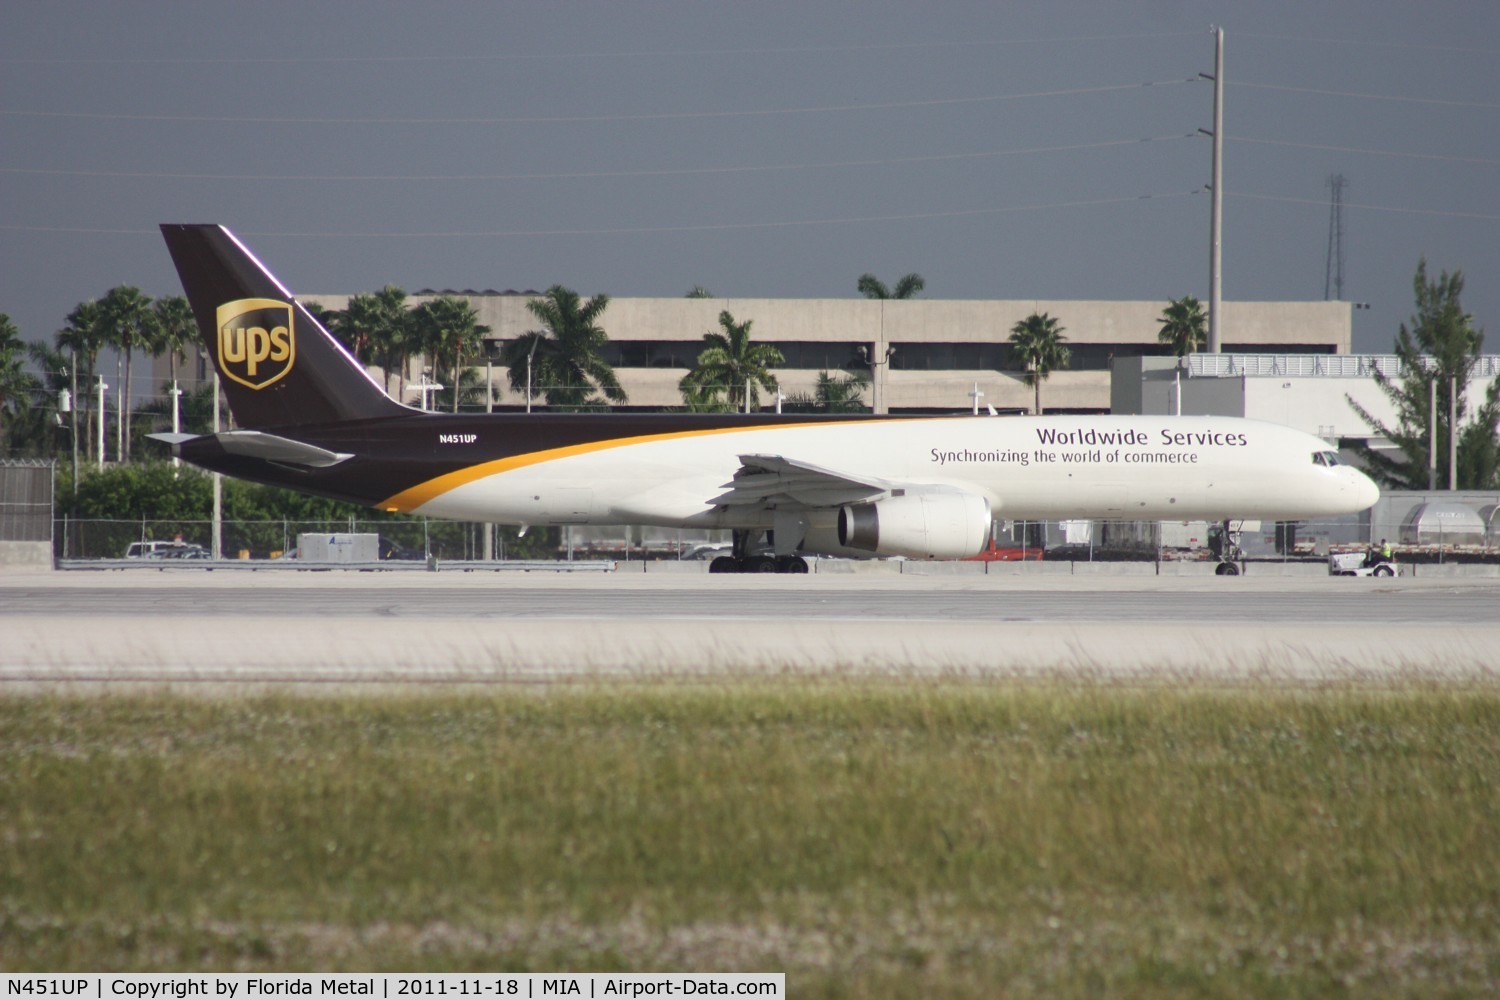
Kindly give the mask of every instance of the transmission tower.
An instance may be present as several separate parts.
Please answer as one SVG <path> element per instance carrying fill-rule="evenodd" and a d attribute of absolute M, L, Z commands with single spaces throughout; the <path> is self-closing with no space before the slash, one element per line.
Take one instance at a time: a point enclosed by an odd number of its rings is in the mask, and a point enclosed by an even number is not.
<path fill-rule="evenodd" d="M 1349 181 L 1341 174 L 1335 174 L 1328 178 L 1331 195 L 1327 257 L 1325 277 L 1325 300 L 1344 300 L 1344 261 L 1343 252 L 1344 234 L 1343 211 L 1343 192 Z"/>

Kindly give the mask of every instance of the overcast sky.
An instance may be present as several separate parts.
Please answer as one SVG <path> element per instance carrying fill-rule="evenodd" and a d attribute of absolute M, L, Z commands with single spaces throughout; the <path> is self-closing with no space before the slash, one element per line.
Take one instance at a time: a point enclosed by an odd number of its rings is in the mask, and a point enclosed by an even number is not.
<path fill-rule="evenodd" d="M 588 295 L 679 296 L 695 285 L 733 297 L 855 297 L 858 275 L 923 274 L 929 298 L 1156 299 L 1208 294 L 1210 140 L 1196 132 L 1211 125 L 1214 24 L 1226 29 L 1224 295 L 1229 300 L 1321 300 L 1326 296 L 1331 174 L 1344 174 L 1344 298 L 1372 305 L 1355 313 L 1355 350 L 1386 351 L 1412 310 L 1411 279 L 1418 260 L 1467 275 L 1464 303 L 1500 354 L 1500 8 L 1494 0 L 1218 2 L 793 2 L 341 3 L 75 2 L 6 0 L 0 7 L 0 304 L 30 340 L 48 338 L 75 304 L 125 282 L 156 296 L 181 292 L 156 226 L 162 222 L 226 222 L 296 291 L 311 294 L 423 287 L 521 289 L 563 284 Z"/>

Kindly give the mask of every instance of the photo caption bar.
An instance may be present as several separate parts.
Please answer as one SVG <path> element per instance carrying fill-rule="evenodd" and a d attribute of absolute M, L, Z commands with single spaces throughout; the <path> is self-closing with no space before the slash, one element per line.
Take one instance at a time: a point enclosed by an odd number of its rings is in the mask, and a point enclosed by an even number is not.
<path fill-rule="evenodd" d="M 411 974 L 222 973 L 90 973 L 0 974 L 0 1000 L 61 997 L 70 1000 L 186 1000 L 205 996 L 225 1000 L 263 1000 L 280 997 L 367 997 L 389 1000 L 408 998 L 532 998 L 555 997 L 612 998 L 679 997 L 785 997 L 785 973 L 558 973 Z"/>

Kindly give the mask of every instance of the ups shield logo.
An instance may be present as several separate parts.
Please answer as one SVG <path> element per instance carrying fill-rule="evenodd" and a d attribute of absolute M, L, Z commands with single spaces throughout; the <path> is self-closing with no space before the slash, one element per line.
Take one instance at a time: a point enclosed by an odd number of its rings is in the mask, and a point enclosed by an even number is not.
<path fill-rule="evenodd" d="M 220 305 L 217 310 L 217 351 L 220 370 L 231 379 L 251 389 L 261 390 L 281 379 L 292 369 L 295 358 L 295 334 L 292 308 L 288 303 L 269 299 L 243 299 Z"/>

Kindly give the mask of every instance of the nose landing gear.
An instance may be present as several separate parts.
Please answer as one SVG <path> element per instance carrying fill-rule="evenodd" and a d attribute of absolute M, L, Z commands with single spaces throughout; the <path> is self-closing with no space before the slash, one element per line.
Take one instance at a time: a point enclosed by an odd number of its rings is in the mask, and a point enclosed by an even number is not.
<path fill-rule="evenodd" d="M 1231 532 L 1229 519 L 1209 527 L 1208 542 L 1210 550 L 1219 561 L 1215 571 L 1217 576 L 1237 576 L 1241 574 L 1244 555 L 1237 542 L 1238 533 Z"/>

